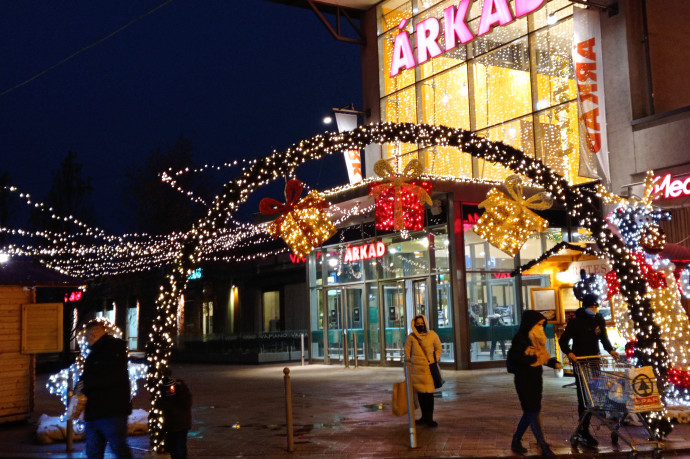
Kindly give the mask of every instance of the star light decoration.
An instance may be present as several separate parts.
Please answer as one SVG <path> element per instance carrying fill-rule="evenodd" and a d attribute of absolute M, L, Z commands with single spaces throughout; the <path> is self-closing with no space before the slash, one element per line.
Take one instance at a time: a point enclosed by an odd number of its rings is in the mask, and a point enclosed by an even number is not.
<path fill-rule="evenodd" d="M 371 143 L 416 144 L 419 149 L 431 146 L 448 147 L 505 167 L 522 176 L 551 195 L 554 201 L 561 204 L 579 225 L 590 230 L 602 253 L 611 263 L 621 283 L 621 293 L 628 302 L 638 341 L 635 353 L 641 365 L 652 364 L 656 374 L 664 380 L 669 368 L 669 360 L 657 326 L 654 322 L 644 280 L 639 274 L 639 266 L 624 243 L 599 216 L 596 204 L 601 195 L 584 188 L 573 187 L 570 182 L 537 160 L 502 142 L 493 142 L 463 129 L 423 124 L 385 122 L 374 123 L 341 133 L 324 133 L 302 141 L 281 152 L 275 152 L 244 167 L 239 176 L 225 184 L 220 193 L 208 208 L 207 214 L 188 231 L 164 238 L 155 245 L 146 245 L 151 236 L 113 237 L 87 230 L 96 242 L 87 245 L 75 238 L 57 234 L 29 234 L 40 239 L 45 245 L 10 245 L 11 254 L 35 255 L 46 264 L 68 272 L 101 272 L 115 273 L 155 266 L 170 266 L 156 302 L 157 308 L 147 347 L 148 372 L 147 387 L 152 395 L 152 410 L 148 421 L 153 450 L 161 451 L 163 443 L 162 418 L 158 405 L 164 373 L 169 363 L 175 332 L 175 320 L 178 301 L 186 286 L 189 274 L 200 264 L 219 253 L 209 254 L 223 240 L 241 244 L 249 243 L 234 225 L 232 216 L 256 189 L 281 177 L 294 176 L 295 169 L 305 162 L 350 149 L 361 149 Z M 457 183 L 497 183 L 493 181 L 448 177 L 449 181 Z M 652 415 L 651 422 L 659 425 L 665 414 Z M 356 187 L 345 186 L 330 191 L 335 193 Z M 116 255 L 115 261 L 108 261 L 108 255 Z M 666 433 L 656 428 L 655 434 Z M 145 261 L 137 260 L 140 253 Z M 444 181 L 446 177 L 433 177 Z"/>
<path fill-rule="evenodd" d="M 80 351 L 76 358 L 74 363 L 67 368 L 63 369 L 49 377 L 46 386 L 50 394 L 58 395 L 65 408 L 60 417 L 60 421 L 65 421 L 67 412 L 68 402 L 68 390 L 70 379 L 75 393 L 77 392 L 79 385 L 79 381 L 83 373 L 85 361 L 90 352 L 90 347 L 86 339 L 85 330 L 85 324 L 77 334 L 77 341 Z M 147 368 L 146 364 L 128 362 L 128 368 L 130 384 L 130 389 L 131 399 L 135 396 L 138 390 L 138 386 L 137 381 L 146 377 Z M 107 334 L 117 338 L 122 338 L 122 332 L 118 327 L 103 317 L 95 319 L 103 324 Z M 83 431 L 83 421 L 80 419 L 75 421 L 74 427 L 77 432 Z"/>

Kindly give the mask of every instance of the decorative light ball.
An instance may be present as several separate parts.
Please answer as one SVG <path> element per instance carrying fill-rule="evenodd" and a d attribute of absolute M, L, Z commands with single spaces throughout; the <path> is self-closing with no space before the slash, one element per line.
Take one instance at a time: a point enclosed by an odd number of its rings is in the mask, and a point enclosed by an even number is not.
<path fill-rule="evenodd" d="M 657 225 L 648 225 L 643 231 L 640 238 L 640 244 L 645 252 L 652 254 L 657 254 L 664 250 L 667 243 L 667 238 L 664 230 Z"/>

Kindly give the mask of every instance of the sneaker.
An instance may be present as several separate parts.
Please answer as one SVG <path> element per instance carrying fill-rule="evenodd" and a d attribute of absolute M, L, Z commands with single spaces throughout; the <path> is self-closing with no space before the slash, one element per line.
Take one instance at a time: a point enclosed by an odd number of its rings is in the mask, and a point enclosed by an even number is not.
<path fill-rule="evenodd" d="M 578 434 L 581 442 L 582 443 L 587 447 L 592 448 L 596 448 L 598 445 L 598 440 L 594 437 L 593 437 L 589 431 L 583 431 Z"/>

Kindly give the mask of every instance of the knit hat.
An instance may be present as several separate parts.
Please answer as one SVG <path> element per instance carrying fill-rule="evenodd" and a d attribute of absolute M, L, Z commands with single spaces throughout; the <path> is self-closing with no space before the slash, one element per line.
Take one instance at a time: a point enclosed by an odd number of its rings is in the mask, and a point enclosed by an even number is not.
<path fill-rule="evenodd" d="M 591 294 L 587 294 L 589 295 L 585 295 L 582 299 L 582 307 L 584 308 L 588 308 L 594 306 L 599 306 L 599 301 L 597 295 Z"/>

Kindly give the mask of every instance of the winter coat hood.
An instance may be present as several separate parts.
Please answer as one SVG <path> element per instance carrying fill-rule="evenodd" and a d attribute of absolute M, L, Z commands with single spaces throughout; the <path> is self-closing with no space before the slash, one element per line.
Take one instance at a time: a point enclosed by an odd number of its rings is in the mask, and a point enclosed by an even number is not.
<path fill-rule="evenodd" d="M 421 314 L 414 316 L 411 321 L 410 324 L 412 331 L 416 336 L 421 337 L 425 335 L 430 330 L 427 318 L 424 315 Z M 425 327 L 427 331 L 426 333 L 420 333 L 416 330 L 415 325 L 415 323 L 418 318 L 422 318 L 424 321 Z"/>
<path fill-rule="evenodd" d="M 527 310 L 523 312 L 523 313 L 518 333 L 526 337 L 529 337 L 529 332 L 539 321 L 547 319 L 539 312 L 534 310 Z"/>

